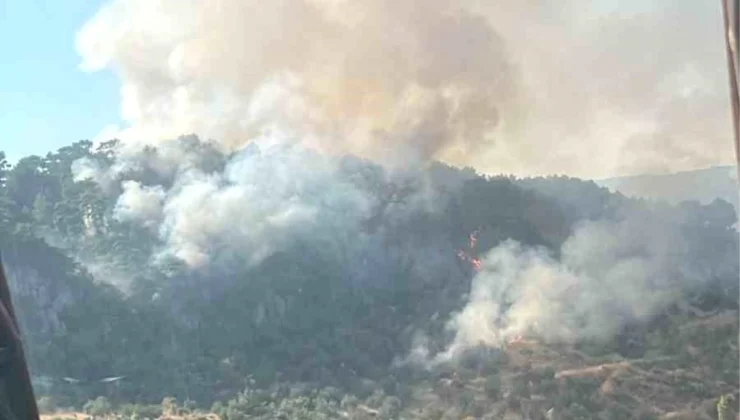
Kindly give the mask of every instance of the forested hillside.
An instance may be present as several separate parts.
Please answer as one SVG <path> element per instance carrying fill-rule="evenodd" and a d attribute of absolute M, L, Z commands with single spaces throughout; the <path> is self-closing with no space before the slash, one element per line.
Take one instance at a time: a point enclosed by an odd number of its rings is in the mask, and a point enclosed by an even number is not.
<path fill-rule="evenodd" d="M 685 418 L 716 418 L 717 399 L 738 389 L 738 246 L 735 208 L 722 200 L 673 204 L 630 199 L 583 180 L 559 177 L 525 179 L 489 177 L 438 163 L 392 171 L 353 156 L 330 157 L 294 146 L 251 147 L 227 154 L 214 144 L 191 136 L 140 149 L 125 148 L 114 140 L 97 146 L 84 140 L 42 157 L 29 156 L 9 166 L 0 154 L 0 245 L 24 332 L 37 391 L 46 408 L 73 408 L 151 418 L 162 413 L 214 411 L 225 419 L 312 418 L 520 418 L 607 419 L 654 418 L 684 411 Z"/>

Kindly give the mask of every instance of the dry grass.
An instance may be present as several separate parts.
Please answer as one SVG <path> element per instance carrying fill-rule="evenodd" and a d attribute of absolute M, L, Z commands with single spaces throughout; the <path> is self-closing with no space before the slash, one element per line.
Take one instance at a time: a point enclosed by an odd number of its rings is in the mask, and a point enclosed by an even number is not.
<path fill-rule="evenodd" d="M 58 412 L 60 413 L 46 414 L 41 414 L 41 420 L 90 420 L 90 416 L 83 413 L 73 412 Z"/>

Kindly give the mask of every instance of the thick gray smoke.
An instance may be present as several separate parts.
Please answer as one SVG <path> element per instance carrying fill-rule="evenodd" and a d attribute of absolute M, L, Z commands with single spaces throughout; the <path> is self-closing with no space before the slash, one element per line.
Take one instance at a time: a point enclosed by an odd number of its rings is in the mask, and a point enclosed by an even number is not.
<path fill-rule="evenodd" d="M 732 156 L 719 2 L 645 0 L 637 2 L 566 0 L 529 1 L 431 0 L 278 0 L 265 3 L 253 0 L 113 0 L 79 31 L 77 44 L 85 70 L 113 69 L 122 79 L 122 116 L 126 124 L 117 134 L 128 141 L 149 142 L 193 132 L 235 148 L 263 135 L 288 135 L 305 145 L 332 152 L 349 152 L 395 165 L 433 157 L 455 164 L 471 165 L 484 172 L 559 173 L 590 177 L 653 171 L 692 169 L 730 161 Z"/>

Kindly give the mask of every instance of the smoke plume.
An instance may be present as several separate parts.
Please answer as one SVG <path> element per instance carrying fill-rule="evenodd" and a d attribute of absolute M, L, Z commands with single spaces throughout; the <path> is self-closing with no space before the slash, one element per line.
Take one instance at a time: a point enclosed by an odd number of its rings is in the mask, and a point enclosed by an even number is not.
<path fill-rule="evenodd" d="M 148 152 L 119 153 L 111 164 L 103 168 L 90 158 L 76 162 L 73 169 L 76 180 L 91 179 L 108 189 L 116 201 L 112 214 L 115 219 L 147 227 L 159 236 L 161 246 L 157 258 L 175 257 L 193 267 L 200 267 L 212 263 L 211 258 L 239 258 L 255 264 L 292 244 L 308 240 L 315 246 L 326 246 L 342 235 L 360 237 L 362 224 L 377 204 L 371 192 L 362 188 L 362 170 L 371 172 L 367 178 L 373 181 L 372 167 L 366 164 L 350 169 L 347 161 L 331 158 L 298 146 L 256 144 L 229 157 L 225 163 L 215 165 L 208 157 L 208 152 L 188 151 L 187 140 L 180 140 Z M 353 170 L 352 176 L 344 177 L 339 172 Z M 115 191 L 117 183 L 122 187 Z"/>
<path fill-rule="evenodd" d="M 422 335 L 409 357 L 413 362 L 438 363 L 456 359 L 466 351 L 480 346 L 499 347 L 520 337 L 528 336 L 549 342 L 574 343 L 580 340 L 604 341 L 614 337 L 626 324 L 647 322 L 669 306 L 678 302 L 691 292 L 706 286 L 711 278 L 705 270 L 707 266 L 690 253 L 690 246 L 679 230 L 676 220 L 662 221 L 642 215 L 618 221 L 591 221 L 582 223 L 562 245 L 558 259 L 548 249 L 527 247 L 515 241 L 506 241 L 488 252 L 472 282 L 467 304 L 448 321 L 448 328 L 454 332 L 454 339 L 443 352 L 432 356 Z M 730 256 L 721 266 L 736 267 L 738 262 Z"/>
<path fill-rule="evenodd" d="M 114 0 L 104 6 L 80 31 L 76 40 L 84 70 L 112 69 L 121 77 L 121 114 L 125 124 L 117 135 L 129 142 L 147 143 L 192 132 L 234 148 L 268 135 L 289 138 L 321 151 L 356 154 L 389 164 L 405 165 L 414 160 L 440 159 L 453 164 L 474 166 L 481 171 L 525 174 L 560 173 L 591 177 L 640 172 L 690 169 L 730 161 L 732 154 L 719 3 L 685 0 L 670 2 L 652 1 L 619 3 L 576 0 L 531 2 L 516 1 L 386 0 L 367 2 L 344 0 L 208 1 L 184 0 Z"/>
<path fill-rule="evenodd" d="M 141 220 L 145 226 L 150 227 L 158 225 L 158 218 L 161 213 L 161 207 L 164 194 L 163 188 L 159 186 L 153 187 L 146 187 L 135 181 L 125 181 L 122 183 L 123 193 L 118 199 L 114 211 L 114 217 L 118 220 L 124 221 L 135 220 Z"/>

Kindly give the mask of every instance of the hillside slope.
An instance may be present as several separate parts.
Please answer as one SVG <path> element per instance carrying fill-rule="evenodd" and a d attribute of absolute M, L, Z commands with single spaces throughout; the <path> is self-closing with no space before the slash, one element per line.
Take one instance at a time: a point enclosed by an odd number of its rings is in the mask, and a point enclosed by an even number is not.
<path fill-rule="evenodd" d="M 734 208 L 726 202 L 665 204 L 631 199 L 586 181 L 560 177 L 527 179 L 493 178 L 436 163 L 395 173 L 356 157 L 326 158 L 298 148 L 262 150 L 256 147 L 228 155 L 192 136 L 132 154 L 121 154 L 114 141 L 97 147 L 83 141 L 43 157 L 29 157 L 0 172 L 0 230 L 36 381 L 45 408 L 82 409 L 99 414 L 116 410 L 125 417 L 212 411 L 225 419 L 312 418 L 544 418 L 660 418 L 701 418 L 712 410 L 719 397 L 737 390 L 738 243 Z"/>

